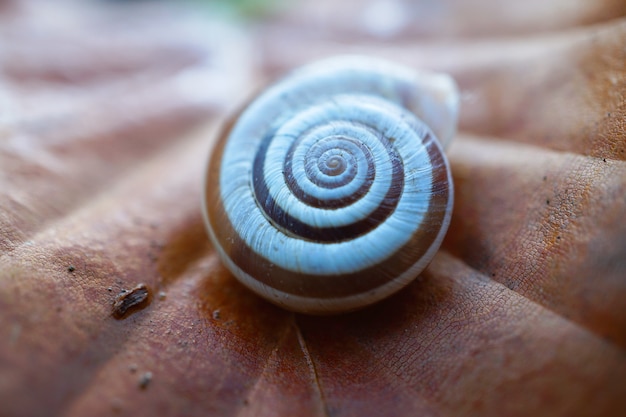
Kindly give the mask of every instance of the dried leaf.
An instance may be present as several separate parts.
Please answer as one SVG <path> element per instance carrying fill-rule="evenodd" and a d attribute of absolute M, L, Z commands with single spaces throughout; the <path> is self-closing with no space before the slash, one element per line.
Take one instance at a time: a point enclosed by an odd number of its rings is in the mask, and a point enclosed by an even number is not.
<path fill-rule="evenodd" d="M 0 9 L 0 87 L 3 110 L 0 119 L 0 413 L 9 416 L 66 415 L 348 415 L 615 416 L 626 408 L 626 223 L 626 48 L 626 25 L 623 2 L 526 2 L 497 20 L 486 9 L 506 11 L 513 2 L 474 1 L 469 16 L 466 1 L 389 3 L 414 8 L 410 26 L 390 36 L 391 44 L 342 15 L 359 2 L 321 2 L 332 14 L 323 38 L 314 36 L 323 18 L 314 18 L 310 1 L 260 24 L 254 40 L 243 37 L 231 27 L 151 4 L 92 9 L 72 3 L 6 2 Z M 452 226 L 440 253 L 420 278 L 393 298 L 363 311 L 336 317 L 309 317 L 288 313 L 261 300 L 237 283 L 220 263 L 204 232 L 199 203 L 205 161 L 219 125 L 259 80 L 319 56 L 346 51 L 380 55 L 413 65 L 451 71 L 463 91 L 461 131 L 449 150 L 457 194 Z M 147 307 L 117 321 L 110 313 L 117 294 L 142 282 L 157 295 Z M 260 68 L 243 51 L 262 51 Z M 223 41 L 223 47 L 207 41 L 206 32 Z M 124 31 L 121 16 L 134 24 Z"/>

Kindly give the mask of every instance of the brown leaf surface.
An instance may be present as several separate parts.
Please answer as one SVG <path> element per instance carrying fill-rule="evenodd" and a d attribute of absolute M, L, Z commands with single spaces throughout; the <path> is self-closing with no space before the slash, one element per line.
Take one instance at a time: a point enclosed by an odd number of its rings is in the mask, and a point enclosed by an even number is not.
<path fill-rule="evenodd" d="M 502 2 L 496 1 L 388 2 L 409 12 L 409 23 L 392 33 L 373 30 L 371 21 L 345 18 L 360 2 L 314 2 L 310 0 L 258 24 L 244 36 L 230 25 L 172 8 L 148 4 L 87 7 L 71 2 L 5 2 L 0 9 L 0 416 L 169 415 L 251 415 L 616 416 L 626 408 L 626 48 L 626 22 L 623 1 L 573 2 Z M 463 91 L 461 131 L 449 151 L 457 193 L 453 222 L 442 251 L 418 280 L 393 298 L 360 312 L 337 317 L 310 317 L 284 312 L 243 289 L 221 265 L 204 234 L 199 202 L 205 161 L 219 124 L 261 82 L 285 69 L 325 55 L 348 52 L 367 53 L 453 73 Z M 111 308 L 121 291 L 142 283 L 150 290 L 148 304 L 117 320 Z"/>

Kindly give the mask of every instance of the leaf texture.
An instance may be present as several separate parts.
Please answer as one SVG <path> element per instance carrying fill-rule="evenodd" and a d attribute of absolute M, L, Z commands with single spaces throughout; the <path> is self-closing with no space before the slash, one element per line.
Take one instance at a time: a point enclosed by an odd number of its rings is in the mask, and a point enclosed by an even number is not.
<path fill-rule="evenodd" d="M 622 2 L 500 2 L 494 1 L 388 2 L 407 12 L 408 24 L 383 33 L 364 17 L 348 20 L 361 2 L 304 1 L 247 29 L 165 5 L 80 5 L 67 1 L 51 7 L 35 1 L 0 3 L 0 416 L 198 415 L 283 416 L 617 416 L 626 406 L 626 137 L 626 11 Z M 370 54 L 452 73 L 462 89 L 461 128 L 449 151 L 456 193 L 453 221 L 442 249 L 427 270 L 409 287 L 378 305 L 343 316 L 311 317 L 284 312 L 243 289 L 220 263 L 205 234 L 199 202 L 206 159 L 221 124 L 261 83 L 292 67 L 325 55 L 348 52 Z M 120 292 L 144 283 L 151 293 L 146 306 L 120 319 L 113 317 L 112 306 Z"/>

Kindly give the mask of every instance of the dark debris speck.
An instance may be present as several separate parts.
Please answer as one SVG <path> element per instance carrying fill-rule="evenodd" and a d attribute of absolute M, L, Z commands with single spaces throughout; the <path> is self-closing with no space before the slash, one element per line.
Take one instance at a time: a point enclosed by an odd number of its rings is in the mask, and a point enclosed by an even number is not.
<path fill-rule="evenodd" d="M 124 289 L 116 296 L 112 306 L 112 314 L 115 319 L 124 319 L 129 313 L 145 308 L 150 302 L 150 289 L 144 284 L 142 283 L 129 290 Z"/>
<path fill-rule="evenodd" d="M 153 379 L 153 375 L 152 372 L 144 372 L 140 377 L 138 381 L 138 385 L 140 389 L 145 390 Z"/>

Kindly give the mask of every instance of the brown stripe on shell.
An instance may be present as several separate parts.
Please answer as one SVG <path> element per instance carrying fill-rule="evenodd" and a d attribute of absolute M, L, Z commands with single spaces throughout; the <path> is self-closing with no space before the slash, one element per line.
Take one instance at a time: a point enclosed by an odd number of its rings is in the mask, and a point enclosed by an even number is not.
<path fill-rule="evenodd" d="M 360 188 L 353 193 L 342 198 L 335 199 L 321 200 L 308 195 L 300 187 L 293 175 L 292 166 L 293 154 L 300 141 L 295 141 L 288 152 L 284 167 L 284 174 L 286 182 L 290 190 L 299 200 L 308 205 L 317 208 L 337 209 L 353 204 L 367 194 L 373 183 L 376 173 L 374 160 L 368 148 L 363 144 L 358 141 L 349 138 L 345 138 L 361 149 L 367 161 L 368 170 L 366 175 L 366 179 Z M 307 176 L 313 183 L 317 183 L 311 172 L 307 172 Z M 340 183 L 331 188 L 336 188 L 344 185 L 347 183 Z"/>
<path fill-rule="evenodd" d="M 368 233 L 386 220 L 394 211 L 400 199 L 404 185 L 404 168 L 401 157 L 385 137 L 379 138 L 389 155 L 392 167 L 392 178 L 391 185 L 381 203 L 376 209 L 365 218 L 344 226 L 320 228 L 309 225 L 287 213 L 274 199 L 268 189 L 263 170 L 266 154 L 273 136 L 273 131 L 269 132 L 261 142 L 260 146 L 256 153 L 252 170 L 252 183 L 254 190 L 254 194 L 257 205 L 269 224 L 289 236 L 314 242 L 335 243 L 351 240 L 357 237 Z"/>
<path fill-rule="evenodd" d="M 407 244 L 389 258 L 372 267 L 349 274 L 333 276 L 321 276 L 298 273 L 280 268 L 254 251 L 238 237 L 225 211 L 220 198 L 219 175 L 223 150 L 232 124 L 221 137 L 211 158 L 206 185 L 206 203 L 209 221 L 217 239 L 222 246 L 224 253 L 242 270 L 259 281 L 282 292 L 299 296 L 319 299 L 345 297 L 369 291 L 389 282 L 415 264 L 428 250 L 438 235 L 446 214 L 446 210 L 450 197 L 450 187 L 448 175 L 445 169 L 434 170 L 429 208 L 420 227 Z M 435 142 L 432 147 L 428 143 L 434 139 L 428 133 L 422 141 L 426 146 L 432 166 L 444 168 L 446 166 L 442 151 Z"/>

